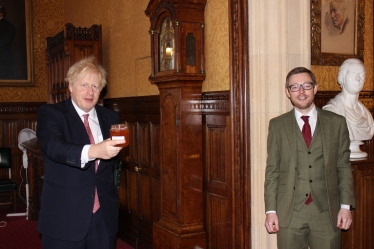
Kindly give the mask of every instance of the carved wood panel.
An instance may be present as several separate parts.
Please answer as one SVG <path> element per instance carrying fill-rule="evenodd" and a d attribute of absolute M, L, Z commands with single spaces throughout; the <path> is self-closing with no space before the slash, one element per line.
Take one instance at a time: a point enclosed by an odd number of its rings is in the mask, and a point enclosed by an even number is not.
<path fill-rule="evenodd" d="M 48 103 L 57 103 L 68 98 L 70 95 L 67 82 L 64 81 L 68 70 L 73 64 L 83 58 L 94 54 L 100 64 L 102 60 L 102 36 L 101 25 L 93 25 L 89 28 L 74 27 L 71 23 L 67 23 L 64 28 L 65 29 L 52 37 L 46 37 L 46 58 L 48 81 Z"/>
<path fill-rule="evenodd" d="M 230 121 L 228 116 L 222 116 L 206 115 L 205 118 L 204 127 L 205 131 L 203 136 L 205 145 L 205 162 L 204 166 L 205 172 L 204 176 L 205 188 L 204 192 L 206 196 L 206 215 L 205 220 L 208 237 L 208 242 L 209 248 L 221 249 L 230 248 L 232 244 L 232 238 L 227 234 L 231 234 L 232 230 L 231 226 L 232 224 L 232 191 L 231 178 L 230 149 L 229 145 L 230 137 Z"/>

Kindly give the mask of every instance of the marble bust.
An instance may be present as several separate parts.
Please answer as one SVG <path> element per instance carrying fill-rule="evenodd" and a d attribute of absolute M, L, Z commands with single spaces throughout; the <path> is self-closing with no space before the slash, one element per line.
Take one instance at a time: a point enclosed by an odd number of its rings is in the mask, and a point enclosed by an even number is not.
<path fill-rule="evenodd" d="M 374 131 L 374 124 L 372 115 L 368 109 L 358 100 L 359 94 L 363 87 L 366 73 L 363 63 L 359 60 L 354 58 L 346 59 L 339 68 L 338 77 L 338 82 L 341 87 L 341 92 L 328 102 L 323 108 L 324 109 L 337 113 L 345 117 L 349 131 L 350 141 L 356 141 L 369 140 L 373 137 Z"/>

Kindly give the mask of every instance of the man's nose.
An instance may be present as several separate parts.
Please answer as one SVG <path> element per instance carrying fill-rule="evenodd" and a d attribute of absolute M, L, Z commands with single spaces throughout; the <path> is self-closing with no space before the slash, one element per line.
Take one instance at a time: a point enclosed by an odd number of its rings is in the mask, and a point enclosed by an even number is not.
<path fill-rule="evenodd" d="M 94 91 L 93 92 L 93 88 L 94 87 L 90 86 L 87 88 L 87 92 L 91 95 L 92 95 Z"/>

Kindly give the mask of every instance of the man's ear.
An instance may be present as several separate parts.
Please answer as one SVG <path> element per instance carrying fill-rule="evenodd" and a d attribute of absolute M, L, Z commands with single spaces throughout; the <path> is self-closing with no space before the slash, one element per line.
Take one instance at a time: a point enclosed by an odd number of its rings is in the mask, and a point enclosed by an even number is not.
<path fill-rule="evenodd" d="M 290 93 L 288 88 L 285 88 L 285 92 L 288 98 L 290 98 Z"/>
<path fill-rule="evenodd" d="M 314 90 L 314 96 L 317 92 L 318 88 L 318 84 L 314 85 L 313 92 Z"/>

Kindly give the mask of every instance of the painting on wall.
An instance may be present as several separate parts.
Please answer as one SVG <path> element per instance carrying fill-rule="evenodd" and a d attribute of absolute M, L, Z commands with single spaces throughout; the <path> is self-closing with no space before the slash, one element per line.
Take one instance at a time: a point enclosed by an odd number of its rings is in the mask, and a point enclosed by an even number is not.
<path fill-rule="evenodd" d="M 340 66 L 345 59 L 352 58 L 357 58 L 363 61 L 364 55 L 364 6 L 365 0 L 311 0 L 311 49 L 312 65 L 336 66 Z"/>
<path fill-rule="evenodd" d="M 0 0 L 0 86 L 34 86 L 33 73 L 33 48 L 32 43 L 31 4 L 31 0 Z"/>

